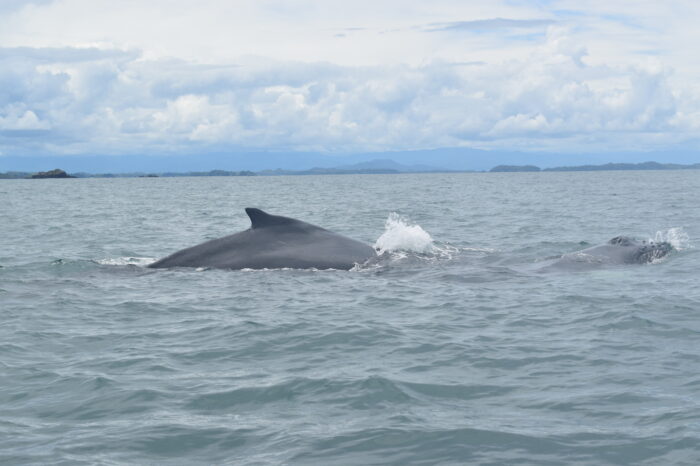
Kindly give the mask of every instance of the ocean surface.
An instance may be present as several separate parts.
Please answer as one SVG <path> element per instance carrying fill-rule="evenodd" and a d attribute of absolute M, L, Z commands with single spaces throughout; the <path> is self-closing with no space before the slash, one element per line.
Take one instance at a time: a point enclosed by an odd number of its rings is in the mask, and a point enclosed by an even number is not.
<path fill-rule="evenodd" d="M 700 454 L 700 171 L 539 173 L 31 180 L 0 180 L 0 464 L 83 465 L 264 465 L 507 464 L 530 465 L 698 465 Z M 143 266 L 176 250 L 249 227 L 243 208 L 251 206 L 304 220 L 377 246 L 383 254 L 376 262 L 349 271 L 149 269 Z M 542 265 L 561 255 L 604 242 L 619 234 L 672 242 L 675 251 L 650 265 L 596 266 L 580 271 L 542 271 Z"/>

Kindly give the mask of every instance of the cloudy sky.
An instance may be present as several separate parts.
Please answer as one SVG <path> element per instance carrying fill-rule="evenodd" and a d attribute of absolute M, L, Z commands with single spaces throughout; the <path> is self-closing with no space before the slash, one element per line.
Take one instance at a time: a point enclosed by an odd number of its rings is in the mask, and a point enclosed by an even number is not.
<path fill-rule="evenodd" d="M 700 2 L 689 0 L 666 2 L 639 0 L 507 0 L 477 1 L 455 0 L 195 0 L 0 0 L 0 155 L 93 154 L 185 154 L 255 150 L 338 153 L 396 151 L 452 147 L 569 153 L 615 154 L 621 151 L 700 150 L 700 65 L 696 44 L 700 43 Z"/>

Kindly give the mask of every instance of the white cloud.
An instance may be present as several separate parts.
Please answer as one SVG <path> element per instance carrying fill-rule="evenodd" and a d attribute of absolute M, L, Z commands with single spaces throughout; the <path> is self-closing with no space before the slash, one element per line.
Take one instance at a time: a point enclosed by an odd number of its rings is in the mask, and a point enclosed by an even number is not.
<path fill-rule="evenodd" d="M 10 108 L 5 116 L 0 116 L 0 131 L 21 131 L 42 130 L 46 130 L 50 128 L 49 124 L 44 121 L 40 121 L 36 114 L 32 110 L 27 110 L 20 112 L 15 108 Z"/>
<path fill-rule="evenodd" d="M 659 148 L 696 144 L 700 121 L 700 64 L 688 59 L 687 42 L 695 38 L 688 27 L 699 10 L 692 2 L 681 2 L 686 9 L 677 11 L 656 2 L 591 2 L 584 10 L 569 0 L 541 2 L 467 2 L 452 0 L 412 2 L 358 0 L 358 5 L 332 0 L 287 2 L 242 0 L 237 2 L 201 1 L 195 9 L 190 1 L 151 2 L 91 0 L 58 0 L 51 2 L 15 2 L 0 19 L 0 42 L 11 46 L 0 50 L 0 150 L 7 155 L 14 152 L 128 153 L 189 151 L 234 147 L 288 150 L 355 151 L 422 149 L 451 146 L 568 151 L 604 151 Z"/>
<path fill-rule="evenodd" d="M 545 26 L 555 24 L 555 21 L 547 19 L 517 19 L 495 18 L 485 19 L 466 21 L 454 21 L 442 23 L 436 23 L 430 24 L 425 27 L 425 31 L 432 32 L 459 31 L 486 31 L 502 29 L 527 29 L 531 28 L 540 29 Z"/>

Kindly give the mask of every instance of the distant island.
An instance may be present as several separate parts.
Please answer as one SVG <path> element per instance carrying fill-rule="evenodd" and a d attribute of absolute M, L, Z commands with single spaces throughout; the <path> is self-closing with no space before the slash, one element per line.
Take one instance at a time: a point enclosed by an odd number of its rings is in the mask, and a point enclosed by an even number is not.
<path fill-rule="evenodd" d="M 653 162 L 633 163 L 611 163 L 600 165 L 593 165 L 571 166 L 547 168 L 542 169 L 539 167 L 531 165 L 516 166 L 508 165 L 500 165 L 491 169 L 490 172 L 558 172 L 581 171 L 614 171 L 637 170 L 677 170 L 700 169 L 700 163 L 690 165 L 674 164 L 665 164 Z"/>
<path fill-rule="evenodd" d="M 69 175 L 64 171 L 60 169 L 55 169 L 49 171 L 43 172 L 39 172 L 31 175 L 32 180 L 33 179 L 58 178 L 74 178 L 74 176 Z"/>
<path fill-rule="evenodd" d="M 464 173 L 468 171 L 449 170 L 426 166 L 405 166 L 391 160 L 379 160 L 360 164 L 330 168 L 317 167 L 304 170 L 291 170 L 281 169 L 254 171 L 237 171 L 213 170 L 202 172 L 198 172 L 132 173 L 110 173 L 94 174 L 81 172 L 69 174 L 63 170 L 59 169 L 36 173 L 11 171 L 0 173 L 0 179 L 34 179 L 57 178 L 125 178 L 192 177 L 235 176 L 339 175 L 360 174 L 366 175 L 381 174 L 448 173 Z M 695 170 L 700 169 L 700 163 L 688 165 L 676 164 L 666 164 L 651 161 L 642 163 L 609 163 L 601 165 L 589 165 L 543 168 L 532 165 L 498 165 L 488 171 L 493 173 L 518 172 L 561 172 L 584 171 L 662 170 Z"/>

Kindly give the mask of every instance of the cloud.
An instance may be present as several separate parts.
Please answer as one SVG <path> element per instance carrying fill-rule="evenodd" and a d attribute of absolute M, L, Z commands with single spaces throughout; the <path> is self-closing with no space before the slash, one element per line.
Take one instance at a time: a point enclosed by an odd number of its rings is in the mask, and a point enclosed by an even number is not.
<path fill-rule="evenodd" d="M 3 0 L 0 4 L 0 12 L 4 13 L 8 13 L 19 10 L 29 6 L 36 6 L 47 5 L 53 2 L 55 0 Z"/>
<path fill-rule="evenodd" d="M 22 132 L 36 130 L 46 130 L 50 128 L 50 125 L 44 121 L 40 121 L 36 114 L 30 110 L 26 110 L 22 113 L 17 111 L 13 112 L 11 108 L 4 117 L 0 117 L 0 131 L 8 132 L 13 131 L 18 131 Z"/>
<path fill-rule="evenodd" d="M 458 21 L 442 23 L 434 23 L 422 28 L 428 32 L 465 31 L 483 31 L 505 29 L 527 29 L 534 28 L 543 29 L 557 22 L 549 19 L 519 19 L 493 18 L 491 19 L 486 19 L 466 21 Z"/>
<path fill-rule="evenodd" d="M 18 59 L 26 62 L 29 61 L 51 63 L 90 62 L 100 60 L 134 60 L 140 56 L 140 52 L 136 51 L 113 49 L 103 49 L 95 47 L 83 47 L 79 48 L 71 47 L 58 48 L 54 47 L 42 47 L 38 48 L 30 47 L 0 47 L 0 60 L 7 60 Z"/>
<path fill-rule="evenodd" d="M 425 149 L 450 146 L 568 151 L 638 149 L 693 141 L 700 124 L 697 94 L 673 86 L 672 72 L 655 62 L 642 65 L 586 64 L 586 49 L 575 42 L 566 29 L 549 27 L 547 40 L 517 61 L 461 63 L 435 61 L 418 66 L 398 65 L 354 67 L 320 63 L 306 63 L 250 58 L 235 65 L 213 66 L 178 60 L 147 60 L 137 52 L 114 49 L 0 49 L 0 150 L 4 153 L 167 153 L 246 148 L 294 151 L 314 150 L 332 152 Z"/>

